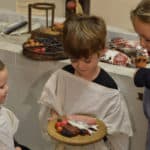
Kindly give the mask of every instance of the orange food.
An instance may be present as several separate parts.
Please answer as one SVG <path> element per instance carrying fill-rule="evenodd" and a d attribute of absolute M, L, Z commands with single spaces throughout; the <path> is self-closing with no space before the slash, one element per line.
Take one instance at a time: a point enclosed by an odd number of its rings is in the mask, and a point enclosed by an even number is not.
<path fill-rule="evenodd" d="M 55 23 L 54 26 L 56 29 L 63 29 L 64 25 L 63 23 Z"/>
<path fill-rule="evenodd" d="M 142 68 L 146 67 L 147 63 L 147 59 L 146 56 L 138 56 L 135 60 L 135 64 L 137 68 Z"/>
<path fill-rule="evenodd" d="M 57 132 L 61 133 L 61 132 L 63 129 L 63 127 L 59 126 L 56 128 Z"/>

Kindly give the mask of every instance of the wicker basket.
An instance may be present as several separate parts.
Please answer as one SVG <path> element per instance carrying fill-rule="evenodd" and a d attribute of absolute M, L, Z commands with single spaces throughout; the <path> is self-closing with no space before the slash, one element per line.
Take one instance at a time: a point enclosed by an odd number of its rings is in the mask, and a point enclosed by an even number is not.
<path fill-rule="evenodd" d="M 55 46 L 55 47 L 52 45 L 46 46 L 42 46 L 48 50 L 44 52 L 38 52 L 34 51 L 34 48 L 38 48 L 38 46 L 31 47 L 27 47 L 24 45 L 28 42 L 25 42 L 23 45 L 23 55 L 24 55 L 29 58 L 36 60 L 40 60 L 44 61 L 45 60 L 58 60 L 67 59 L 67 57 L 66 57 L 62 46 L 61 50 L 59 47 Z M 49 39 L 54 39 L 54 42 L 57 41 L 55 42 L 59 41 L 58 42 L 62 40 L 62 36 L 61 32 L 56 31 L 56 32 L 51 30 L 53 29 L 49 28 L 42 28 L 32 31 L 31 38 L 34 39 L 42 38 Z"/>
<path fill-rule="evenodd" d="M 64 52 L 57 53 L 53 54 L 46 54 L 38 53 L 34 52 L 29 49 L 24 48 L 23 51 L 23 55 L 24 55 L 29 58 L 36 60 L 46 61 L 47 60 L 60 60 L 67 59 L 67 58 L 64 53 Z"/>

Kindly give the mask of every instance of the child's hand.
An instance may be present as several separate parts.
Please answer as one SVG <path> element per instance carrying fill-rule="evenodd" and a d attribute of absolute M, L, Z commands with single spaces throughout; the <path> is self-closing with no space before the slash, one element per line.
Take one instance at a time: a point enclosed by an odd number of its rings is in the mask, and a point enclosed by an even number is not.
<path fill-rule="evenodd" d="M 52 116 L 48 118 L 48 121 L 51 121 L 58 118 L 59 114 L 54 110 L 51 110 L 50 115 Z"/>
<path fill-rule="evenodd" d="M 58 118 L 58 116 L 52 116 L 48 118 L 48 121 L 50 121 L 54 120 Z"/>
<path fill-rule="evenodd" d="M 14 148 L 16 149 L 14 150 L 22 150 L 22 148 L 18 146 Z"/>

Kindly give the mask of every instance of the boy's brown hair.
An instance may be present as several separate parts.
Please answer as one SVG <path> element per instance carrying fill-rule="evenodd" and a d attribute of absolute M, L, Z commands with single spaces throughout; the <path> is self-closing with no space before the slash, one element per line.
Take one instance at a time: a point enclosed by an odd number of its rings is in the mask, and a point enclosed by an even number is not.
<path fill-rule="evenodd" d="M 5 64 L 0 60 L 0 71 L 1 71 L 5 68 Z"/>
<path fill-rule="evenodd" d="M 143 22 L 148 23 L 150 23 L 150 0 L 142 0 L 137 6 L 134 10 L 131 11 L 130 15 L 132 22 L 134 22 L 134 18 L 137 17 Z"/>
<path fill-rule="evenodd" d="M 102 18 L 95 16 L 77 15 L 73 16 L 72 16 L 66 20 L 64 24 L 63 37 L 64 48 L 65 52 L 69 57 L 78 58 L 85 57 L 83 58 L 88 58 L 91 54 L 96 53 L 105 48 L 106 36 L 106 26 L 104 21 Z"/>

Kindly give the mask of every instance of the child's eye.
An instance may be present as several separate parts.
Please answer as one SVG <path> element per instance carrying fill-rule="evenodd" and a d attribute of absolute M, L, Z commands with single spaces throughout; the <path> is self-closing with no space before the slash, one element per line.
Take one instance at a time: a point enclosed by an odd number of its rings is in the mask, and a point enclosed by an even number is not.
<path fill-rule="evenodd" d="M 150 42 L 150 39 L 145 39 L 146 42 Z"/>
<path fill-rule="evenodd" d="M 0 86 L 0 89 L 2 89 L 6 86 L 5 85 L 1 85 L 3 86 Z"/>
<path fill-rule="evenodd" d="M 2 85 L 0 85 L 0 89 L 4 89 L 5 87 L 6 85 L 7 87 L 7 83 L 6 83 Z"/>

